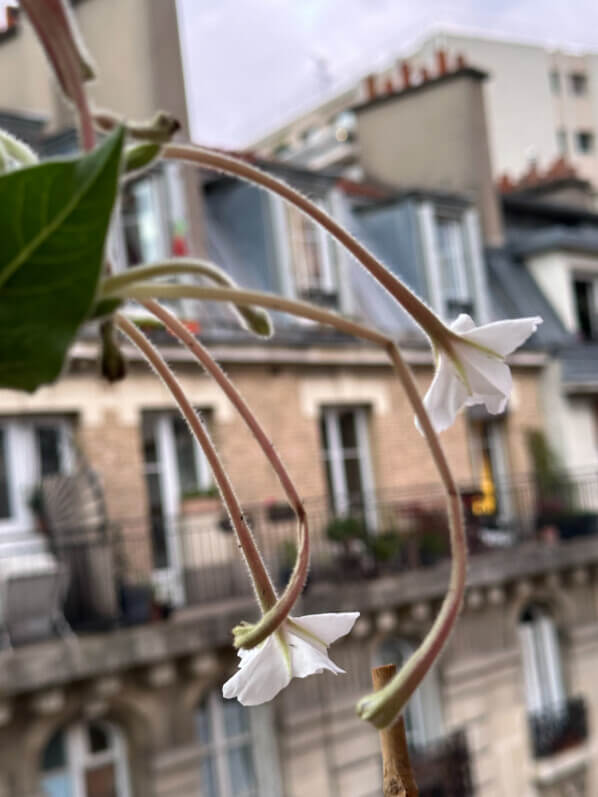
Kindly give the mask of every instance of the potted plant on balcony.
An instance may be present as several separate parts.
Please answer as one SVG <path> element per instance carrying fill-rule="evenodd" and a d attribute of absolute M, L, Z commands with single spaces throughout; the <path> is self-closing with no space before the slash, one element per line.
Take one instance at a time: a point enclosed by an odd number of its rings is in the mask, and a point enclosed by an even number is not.
<path fill-rule="evenodd" d="M 360 576 L 371 569 L 368 562 L 364 561 L 364 555 L 369 556 L 366 545 L 367 531 L 362 519 L 352 515 L 348 515 L 333 518 L 326 527 L 326 535 L 328 539 L 342 546 L 339 558 L 340 569 L 345 576 Z"/>
<path fill-rule="evenodd" d="M 195 489 L 184 492 L 181 497 L 181 515 L 199 515 L 219 512 L 221 507 L 220 497 L 216 487 L 214 486 L 204 489 Z"/>

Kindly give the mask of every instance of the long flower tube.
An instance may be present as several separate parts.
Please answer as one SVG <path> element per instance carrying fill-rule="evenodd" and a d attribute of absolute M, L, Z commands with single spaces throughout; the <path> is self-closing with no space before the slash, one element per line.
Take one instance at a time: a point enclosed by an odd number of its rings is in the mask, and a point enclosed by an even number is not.
<path fill-rule="evenodd" d="M 253 538 L 229 478 L 222 464 L 214 446 L 204 426 L 174 375 L 158 351 L 136 326 L 124 316 L 117 314 L 115 318 L 116 324 L 141 352 L 172 394 L 176 403 L 205 454 L 226 508 L 249 569 L 259 606 L 265 614 L 276 602 L 276 592 Z"/>
<path fill-rule="evenodd" d="M 72 11 L 64 0 L 20 0 L 47 55 L 61 88 L 65 95 L 75 106 L 80 121 L 82 145 L 85 150 L 93 149 L 95 141 L 95 132 L 89 103 L 86 93 L 84 83 L 94 77 L 94 71 L 78 30 Z"/>
<path fill-rule="evenodd" d="M 399 303 L 414 319 L 432 340 L 442 344 L 450 353 L 453 334 L 432 310 L 348 231 L 323 210 L 296 190 L 284 182 L 242 160 L 218 151 L 189 144 L 170 143 L 163 148 L 162 157 L 169 160 L 183 161 L 231 175 L 257 185 L 281 197 L 325 230 L 355 258 Z"/>
<path fill-rule="evenodd" d="M 360 716 L 380 728 L 389 726 L 393 723 L 423 679 L 449 637 L 460 610 L 465 587 L 467 552 L 460 497 L 442 448 L 425 408 L 410 370 L 393 340 L 384 334 L 315 306 L 260 292 L 187 285 L 163 285 L 151 283 L 131 283 L 114 292 L 101 295 L 145 301 L 151 298 L 173 299 L 186 297 L 265 307 L 303 317 L 334 327 L 344 332 L 382 346 L 387 353 L 410 401 L 438 471 L 446 495 L 452 555 L 449 587 L 435 621 L 417 650 L 384 689 L 364 697 L 356 705 Z"/>
<path fill-rule="evenodd" d="M 275 604 L 265 613 L 257 624 L 250 626 L 240 625 L 234 633 L 235 647 L 249 649 L 257 645 L 278 628 L 288 616 L 301 593 L 306 581 L 309 565 L 309 533 L 308 522 L 304 506 L 286 469 L 276 450 L 251 410 L 239 392 L 205 347 L 195 338 L 177 318 L 154 300 L 147 300 L 143 305 L 163 323 L 165 327 L 183 343 L 224 392 L 254 436 L 272 466 L 297 517 L 298 533 L 297 558 L 289 581 L 284 591 Z"/>

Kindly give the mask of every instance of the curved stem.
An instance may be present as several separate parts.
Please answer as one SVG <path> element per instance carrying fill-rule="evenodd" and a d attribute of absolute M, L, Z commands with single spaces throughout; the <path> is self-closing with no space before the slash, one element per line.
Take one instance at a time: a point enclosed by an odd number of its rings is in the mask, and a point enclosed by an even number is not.
<path fill-rule="evenodd" d="M 196 439 L 205 454 L 219 489 L 250 571 L 258 602 L 263 612 L 267 612 L 276 602 L 275 590 L 245 520 L 242 509 L 234 492 L 232 485 L 215 449 L 202 423 L 171 370 L 157 350 L 135 325 L 122 315 L 117 314 L 115 318 L 117 325 L 142 353 L 170 391 Z"/>
<path fill-rule="evenodd" d="M 280 180 L 243 161 L 223 153 L 189 144 L 180 144 L 170 143 L 163 148 L 162 158 L 186 161 L 249 181 L 281 197 L 321 226 L 368 270 L 373 277 L 391 294 L 420 325 L 429 336 L 442 342 L 447 335 L 447 329 L 434 312 L 347 231 L 319 207 L 296 190 Z"/>
<path fill-rule="evenodd" d="M 158 277 L 181 275 L 197 276 L 207 278 L 219 285 L 227 287 L 236 288 L 236 284 L 227 273 L 209 261 L 195 258 L 175 258 L 158 262 L 150 265 L 140 266 L 106 278 L 103 284 L 103 291 L 110 292 L 118 290 L 143 279 L 151 279 Z M 272 334 L 272 327 L 268 315 L 261 309 L 248 306 L 232 306 L 241 317 L 243 324 L 256 334 L 268 337 Z"/>
<path fill-rule="evenodd" d="M 194 286 L 142 285 L 130 285 L 123 293 L 130 298 L 147 299 L 150 293 L 165 298 L 179 298 L 192 288 L 191 297 L 265 306 L 333 326 L 342 331 L 381 345 L 387 353 L 410 401 L 439 474 L 446 495 L 452 555 L 449 587 L 435 621 L 419 647 L 388 685 L 384 689 L 364 697 L 358 703 L 358 714 L 380 728 L 392 724 L 424 677 L 449 637 L 460 610 L 465 589 L 467 549 L 459 494 L 441 445 L 418 391 L 412 374 L 394 341 L 390 338 L 355 322 L 348 321 L 326 310 L 276 296 L 257 292 Z"/>
<path fill-rule="evenodd" d="M 287 617 L 305 585 L 309 564 L 309 531 L 305 508 L 285 467 L 274 447 L 253 413 L 239 392 L 208 351 L 186 328 L 178 319 L 154 300 L 144 301 L 144 306 L 162 322 L 189 350 L 214 379 L 235 407 L 262 449 L 273 468 L 297 517 L 298 527 L 298 545 L 296 562 L 288 584 L 274 606 L 265 613 L 257 624 L 246 631 L 236 641 L 237 647 L 250 648 L 260 643 L 280 625 Z"/>

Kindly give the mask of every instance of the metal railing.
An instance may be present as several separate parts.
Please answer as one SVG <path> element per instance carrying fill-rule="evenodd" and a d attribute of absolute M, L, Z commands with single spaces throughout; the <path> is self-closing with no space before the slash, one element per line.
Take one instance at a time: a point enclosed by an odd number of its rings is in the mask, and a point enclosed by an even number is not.
<path fill-rule="evenodd" d="M 474 790 L 472 781 L 469 754 L 465 732 L 460 729 L 422 748 L 413 750 L 411 757 L 420 797 L 472 797 Z"/>
<path fill-rule="evenodd" d="M 587 711 L 584 698 L 577 696 L 557 705 L 549 707 L 540 712 L 534 712 L 529 715 L 529 723 L 532 751 L 535 758 L 545 758 L 559 753 L 583 743 L 588 737 Z"/>
<path fill-rule="evenodd" d="M 49 527 L 37 542 L 46 549 L 46 557 L 60 566 L 65 585 L 61 607 L 70 626 L 77 630 L 111 628 L 118 624 L 143 623 L 167 616 L 174 607 L 208 604 L 252 594 L 250 583 L 230 526 L 219 503 L 211 498 L 202 503 L 184 502 L 182 515 L 174 518 L 150 517 L 122 520 L 94 529 L 73 529 L 54 534 Z M 438 485 L 415 489 L 380 492 L 364 501 L 353 501 L 349 517 L 336 518 L 324 498 L 306 501 L 311 535 L 312 562 L 307 589 L 316 582 L 345 583 L 433 566 L 449 557 L 449 538 L 443 495 Z M 570 479 L 549 495 L 529 477 L 497 486 L 494 505 L 473 489 L 462 489 L 467 536 L 471 555 L 519 545 L 538 538 L 547 542 L 598 532 L 598 475 L 592 474 Z M 285 503 L 265 502 L 243 508 L 277 587 L 285 585 L 295 558 L 295 520 Z M 0 621 L 2 617 L 2 583 L 38 570 L 37 554 L 6 545 L 0 551 Z"/>

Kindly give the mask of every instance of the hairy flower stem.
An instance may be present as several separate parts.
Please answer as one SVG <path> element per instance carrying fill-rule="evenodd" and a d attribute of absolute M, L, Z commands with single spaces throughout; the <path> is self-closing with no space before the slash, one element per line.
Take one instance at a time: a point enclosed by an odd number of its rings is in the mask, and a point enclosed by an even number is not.
<path fill-rule="evenodd" d="M 460 497 L 441 445 L 424 406 L 410 369 L 404 360 L 395 342 L 387 336 L 358 323 L 347 320 L 330 311 L 307 304 L 260 292 L 186 285 L 165 285 L 143 283 L 128 285 L 115 295 L 144 301 L 152 296 L 168 299 L 188 297 L 267 307 L 310 319 L 382 346 L 388 355 L 411 403 L 436 466 L 446 494 L 452 554 L 450 581 L 443 603 L 434 623 L 418 649 L 384 689 L 366 696 L 357 703 L 358 714 L 380 728 L 391 725 L 423 679 L 449 637 L 460 610 L 465 588 L 467 552 Z"/>
<path fill-rule="evenodd" d="M 323 210 L 300 193 L 282 181 L 239 159 L 217 151 L 189 144 L 170 143 L 165 146 L 162 152 L 162 158 L 188 162 L 234 176 L 260 186 L 284 199 L 322 227 L 356 259 L 404 308 L 434 341 L 442 342 L 450 352 L 451 346 L 450 341 L 454 336 L 430 308 L 423 302 L 347 231 Z"/>
<path fill-rule="evenodd" d="M 207 432 L 176 378 L 158 351 L 136 326 L 123 316 L 118 313 L 115 317 L 117 325 L 142 353 L 170 391 L 197 441 L 205 454 L 219 489 L 249 569 L 259 605 L 264 613 L 271 609 L 276 603 L 276 595 L 274 587 L 254 541 L 231 483 Z"/>
<path fill-rule="evenodd" d="M 147 300 L 143 305 L 154 315 L 184 344 L 221 388 L 238 412 L 252 433 L 271 464 L 297 517 L 298 527 L 298 538 L 297 559 L 288 584 L 274 606 L 266 612 L 258 623 L 236 636 L 235 643 L 237 647 L 251 648 L 258 644 L 279 627 L 288 616 L 301 593 L 306 581 L 309 564 L 309 534 L 307 517 L 304 506 L 286 469 L 274 447 L 253 413 L 239 392 L 207 350 L 186 328 L 177 318 L 154 300 Z"/>
<path fill-rule="evenodd" d="M 88 98 L 83 83 L 93 77 L 93 69 L 82 44 L 74 16 L 67 3 L 62 0 L 22 0 L 21 4 L 28 16 L 37 36 L 45 50 L 63 92 L 74 104 L 79 119 L 82 145 L 84 150 L 92 150 L 95 143 L 95 132 Z"/>

